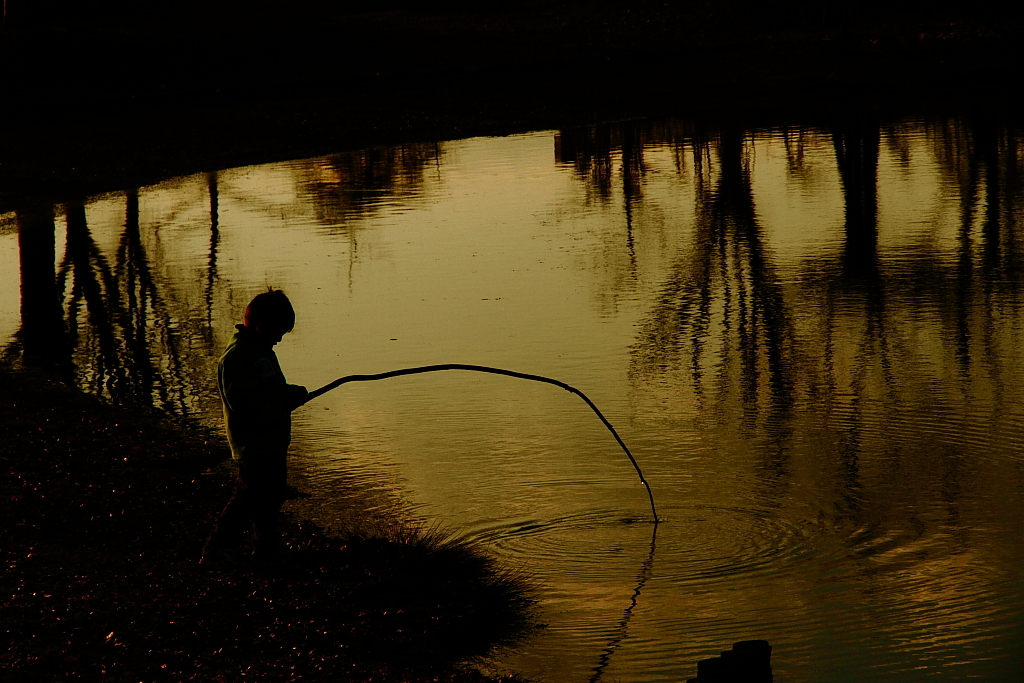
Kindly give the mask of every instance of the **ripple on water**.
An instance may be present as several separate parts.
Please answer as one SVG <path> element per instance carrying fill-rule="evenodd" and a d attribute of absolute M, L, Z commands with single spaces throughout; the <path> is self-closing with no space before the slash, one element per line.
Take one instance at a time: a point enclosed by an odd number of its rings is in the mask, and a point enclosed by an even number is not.
<path fill-rule="evenodd" d="M 760 509 L 725 506 L 679 506 L 666 511 L 666 528 L 659 532 L 659 564 L 668 570 L 667 578 L 677 584 L 694 585 L 744 576 L 756 576 L 789 571 L 797 564 L 819 556 L 820 552 L 813 541 L 815 532 L 811 524 L 799 524 Z"/>
<path fill-rule="evenodd" d="M 798 563 L 822 558 L 823 552 L 814 542 L 815 530 L 810 524 L 800 525 L 755 508 L 693 506 L 668 509 L 655 539 L 659 576 L 675 583 L 699 584 L 743 576 L 756 576 L 789 571 Z M 633 564 L 648 551 L 655 528 L 647 519 L 624 515 L 621 510 L 588 510 L 547 519 L 527 518 L 486 522 L 471 530 L 469 537 L 484 543 L 500 556 L 515 561 L 527 561 L 534 566 L 542 565 L 553 574 L 573 573 L 585 579 L 603 581 L 607 572 L 609 557 L 619 554 Z"/>
<path fill-rule="evenodd" d="M 536 518 L 522 518 L 511 520 L 496 520 L 482 523 L 467 533 L 470 538 L 486 543 L 498 554 L 512 558 L 517 557 L 543 563 L 554 562 L 573 564 L 606 554 L 609 550 L 607 542 L 596 542 L 621 537 L 624 530 L 642 540 L 649 539 L 649 535 L 635 529 L 640 526 L 638 518 L 624 516 L 621 510 L 589 510 L 546 519 Z"/>

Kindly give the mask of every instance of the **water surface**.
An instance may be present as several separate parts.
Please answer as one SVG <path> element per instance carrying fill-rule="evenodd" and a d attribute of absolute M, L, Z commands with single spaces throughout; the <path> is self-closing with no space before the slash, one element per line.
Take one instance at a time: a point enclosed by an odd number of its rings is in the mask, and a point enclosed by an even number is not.
<path fill-rule="evenodd" d="M 655 538 L 646 494 L 614 440 L 581 401 L 557 388 L 496 376 L 451 372 L 344 386 L 296 413 L 292 482 L 312 495 L 292 507 L 334 528 L 399 517 L 439 525 L 470 537 L 537 580 L 544 630 L 490 666 L 545 681 L 680 681 L 695 674 L 695 662 L 746 638 L 769 639 L 777 681 L 1013 680 L 1024 673 L 1024 542 L 1022 207 L 1024 203 L 1022 132 L 985 121 L 939 119 L 751 129 L 667 120 L 372 150 L 194 176 L 54 207 L 34 205 L 0 219 L 0 338 L 8 354 L 67 367 L 81 387 L 128 405 L 147 405 L 219 425 L 214 366 L 249 298 L 268 285 L 284 288 L 298 309 L 299 323 L 277 350 L 290 381 L 317 387 L 338 376 L 449 362 L 489 365 L 557 378 L 585 391 L 616 426 L 645 469 L 663 519 Z"/>

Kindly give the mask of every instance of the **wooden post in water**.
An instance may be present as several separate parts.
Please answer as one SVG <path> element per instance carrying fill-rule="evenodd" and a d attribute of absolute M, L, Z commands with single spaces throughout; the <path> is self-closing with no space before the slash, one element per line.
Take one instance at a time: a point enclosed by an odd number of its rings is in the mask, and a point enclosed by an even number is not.
<path fill-rule="evenodd" d="M 735 643 L 730 651 L 723 651 L 719 657 L 699 661 L 697 665 L 698 677 L 689 679 L 686 683 L 772 683 L 773 677 L 770 660 L 772 648 L 767 640 L 748 640 Z"/>

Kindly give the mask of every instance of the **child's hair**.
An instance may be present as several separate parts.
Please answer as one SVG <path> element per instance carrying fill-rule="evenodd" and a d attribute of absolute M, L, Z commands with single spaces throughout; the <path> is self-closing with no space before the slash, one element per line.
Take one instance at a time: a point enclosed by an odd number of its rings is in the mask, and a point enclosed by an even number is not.
<path fill-rule="evenodd" d="M 277 328 L 287 333 L 293 330 L 295 322 L 295 312 L 289 300 L 282 290 L 276 290 L 268 286 L 268 290 L 255 296 L 245 309 L 244 320 L 246 327 L 253 326 L 260 328 Z"/>

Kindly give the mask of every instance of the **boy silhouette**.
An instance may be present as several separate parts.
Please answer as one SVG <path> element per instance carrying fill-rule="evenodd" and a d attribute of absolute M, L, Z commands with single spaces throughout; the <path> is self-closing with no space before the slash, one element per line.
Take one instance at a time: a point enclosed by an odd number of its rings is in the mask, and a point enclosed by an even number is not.
<path fill-rule="evenodd" d="M 202 562 L 206 564 L 236 566 L 242 562 L 239 547 L 246 530 L 252 529 L 256 560 L 264 562 L 276 560 L 280 553 L 280 541 L 277 531 L 277 519 L 285 498 L 287 475 L 286 457 L 291 435 L 291 412 L 305 402 L 308 392 L 304 387 L 287 383 L 273 348 L 295 325 L 294 309 L 283 291 L 270 288 L 266 292 L 256 295 L 245 309 L 243 325 L 235 325 L 238 331 L 220 359 L 218 371 L 218 382 L 232 457 L 239 469 L 234 492 L 220 516 L 215 530 L 203 549 Z"/>

